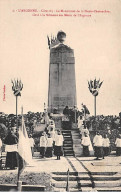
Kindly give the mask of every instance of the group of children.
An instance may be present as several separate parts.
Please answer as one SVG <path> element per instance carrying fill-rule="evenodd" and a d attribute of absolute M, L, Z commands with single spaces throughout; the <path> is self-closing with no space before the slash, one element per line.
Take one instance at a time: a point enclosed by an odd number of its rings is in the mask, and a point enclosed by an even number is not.
<path fill-rule="evenodd" d="M 103 159 L 110 154 L 111 150 L 110 141 L 107 134 L 105 134 L 102 138 L 102 135 L 98 132 L 96 132 L 96 136 L 95 134 L 93 141 L 94 154 L 96 158 L 96 160 L 100 159 L 101 158 Z M 84 156 L 89 156 L 89 147 L 90 143 L 88 134 L 86 133 L 85 132 L 83 139 L 82 138 L 83 152 Z M 120 156 L 121 154 L 121 135 L 119 134 L 116 139 L 115 143 L 116 149 L 116 156 Z"/>
<path fill-rule="evenodd" d="M 106 133 L 103 138 L 102 135 L 98 132 L 97 132 L 93 140 L 94 148 L 95 153 L 94 153 L 97 161 L 99 158 L 105 159 L 104 158 L 104 157 L 109 155 L 110 151 L 110 141 Z"/>
<path fill-rule="evenodd" d="M 60 129 L 56 130 L 55 127 L 54 121 L 51 121 L 50 124 L 45 130 L 42 134 L 40 138 L 40 153 L 42 158 L 48 157 L 48 158 L 53 156 L 53 155 L 57 156 L 57 160 L 60 160 L 60 156 L 64 155 L 63 154 L 63 134 L 62 136 Z"/>

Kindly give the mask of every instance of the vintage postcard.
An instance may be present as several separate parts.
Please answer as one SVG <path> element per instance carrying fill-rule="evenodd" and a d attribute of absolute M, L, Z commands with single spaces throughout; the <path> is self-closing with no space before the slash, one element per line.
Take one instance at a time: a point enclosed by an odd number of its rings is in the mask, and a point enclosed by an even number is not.
<path fill-rule="evenodd" d="M 0 192 L 4 191 L 55 192 L 121 192 L 121 55 L 121 0 L 61 0 L 33 0 L 0 0 L 0 64 L 1 68 L 0 75 Z"/>

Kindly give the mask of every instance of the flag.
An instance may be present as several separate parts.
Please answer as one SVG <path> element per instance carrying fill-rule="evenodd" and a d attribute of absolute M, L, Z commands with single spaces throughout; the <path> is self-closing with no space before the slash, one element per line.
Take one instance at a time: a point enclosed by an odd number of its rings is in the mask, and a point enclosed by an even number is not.
<path fill-rule="evenodd" d="M 94 89 L 98 88 L 97 87 L 96 83 L 96 79 L 94 79 Z"/>
<path fill-rule="evenodd" d="M 103 81 L 99 84 L 99 88 L 100 88 L 103 82 Z"/>
<path fill-rule="evenodd" d="M 25 125 L 24 120 L 23 113 L 22 116 L 22 124 L 20 129 L 19 127 L 19 134 L 18 149 L 18 180 L 21 173 L 27 164 L 31 164 L 32 162 L 32 155 L 31 148 L 28 136 Z"/>
<path fill-rule="evenodd" d="M 88 87 L 90 92 L 92 93 L 92 88 L 91 81 L 89 82 L 88 80 Z"/>
<path fill-rule="evenodd" d="M 49 49 L 50 49 L 50 40 L 48 36 L 47 36 Z"/>
<path fill-rule="evenodd" d="M 91 88 L 95 87 L 93 85 L 93 81 L 91 79 L 90 82 Z"/>

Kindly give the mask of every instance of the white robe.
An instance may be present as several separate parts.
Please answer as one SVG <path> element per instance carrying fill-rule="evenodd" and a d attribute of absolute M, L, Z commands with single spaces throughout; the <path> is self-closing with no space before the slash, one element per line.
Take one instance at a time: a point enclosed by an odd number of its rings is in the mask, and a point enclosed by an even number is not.
<path fill-rule="evenodd" d="M 56 135 L 55 140 L 55 145 L 58 146 L 62 146 L 63 144 L 63 142 L 64 140 L 62 135 Z"/>
<path fill-rule="evenodd" d="M 0 138 L 0 149 L 2 146 L 2 140 Z"/>
<path fill-rule="evenodd" d="M 80 132 L 82 136 L 82 141 L 84 136 L 85 137 L 84 135 L 86 132 L 89 138 L 89 151 L 90 155 L 94 155 L 94 151 L 92 145 L 89 134 L 89 130 L 86 128 L 87 129 L 82 129 Z"/>
<path fill-rule="evenodd" d="M 121 147 L 121 139 L 119 138 L 117 138 L 115 143 L 116 145 L 116 147 Z"/>
<path fill-rule="evenodd" d="M 47 141 L 47 140 L 45 136 L 41 136 L 40 139 L 40 147 L 46 147 Z"/>
<path fill-rule="evenodd" d="M 103 146 L 103 139 L 101 135 L 96 135 L 93 140 L 94 146 L 101 147 Z"/>

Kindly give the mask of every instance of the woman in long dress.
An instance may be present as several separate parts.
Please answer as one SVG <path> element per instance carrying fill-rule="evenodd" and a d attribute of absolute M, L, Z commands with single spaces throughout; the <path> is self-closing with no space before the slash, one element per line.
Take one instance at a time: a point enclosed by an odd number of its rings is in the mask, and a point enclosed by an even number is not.
<path fill-rule="evenodd" d="M 6 159 L 6 165 L 5 165 L 6 167 L 11 169 L 15 169 L 16 166 L 17 168 L 17 154 L 18 156 L 17 151 L 18 153 L 17 147 L 18 139 L 16 135 L 15 135 L 13 131 L 9 131 L 9 132 L 4 141 L 5 147 L 5 151 L 7 152 Z"/>

